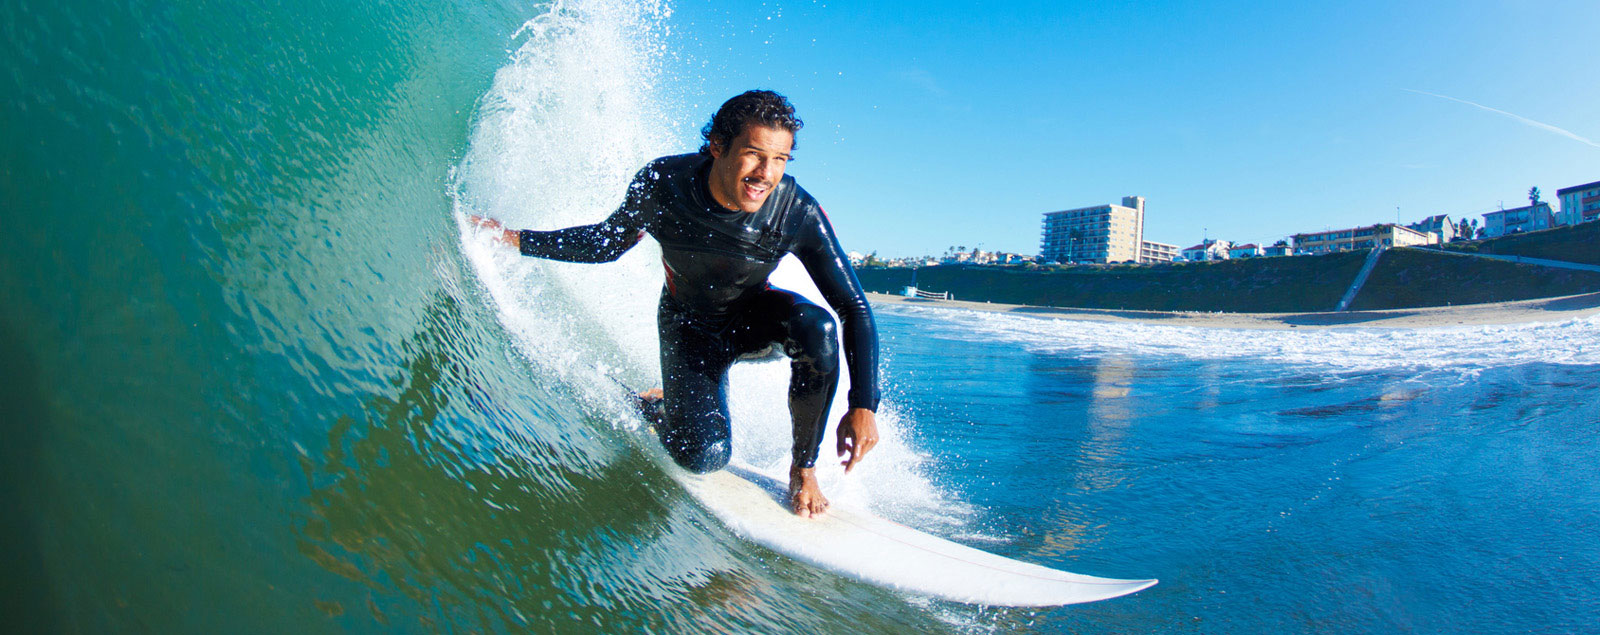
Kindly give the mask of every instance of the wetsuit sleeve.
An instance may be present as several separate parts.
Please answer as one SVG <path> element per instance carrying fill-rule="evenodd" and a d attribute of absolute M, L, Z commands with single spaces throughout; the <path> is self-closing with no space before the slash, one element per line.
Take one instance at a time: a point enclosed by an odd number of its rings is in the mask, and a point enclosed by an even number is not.
<path fill-rule="evenodd" d="M 620 208 L 600 223 L 549 231 L 523 230 L 519 231 L 519 249 L 524 255 L 570 262 L 599 263 L 614 261 L 640 241 L 649 227 L 648 193 L 653 184 L 653 169 L 648 167 L 638 174 L 630 185 L 625 201 Z"/>
<path fill-rule="evenodd" d="M 879 401 L 878 340 L 872 312 L 858 280 L 825 215 L 813 200 L 807 206 L 807 215 L 799 233 L 793 252 L 802 263 L 828 303 L 840 317 L 847 366 L 851 377 L 851 386 L 847 398 L 849 407 L 876 411 Z"/>

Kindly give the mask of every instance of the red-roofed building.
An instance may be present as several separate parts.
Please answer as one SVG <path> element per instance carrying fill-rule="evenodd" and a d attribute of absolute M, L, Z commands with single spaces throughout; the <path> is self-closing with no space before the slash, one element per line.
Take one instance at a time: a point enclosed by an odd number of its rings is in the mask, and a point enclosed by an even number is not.
<path fill-rule="evenodd" d="M 1561 211 L 1556 217 L 1556 225 L 1573 225 L 1600 219 L 1600 181 L 1561 189 L 1557 193 Z"/>
<path fill-rule="evenodd" d="M 1192 262 L 1229 259 L 1229 250 L 1231 243 L 1227 241 L 1207 240 L 1200 244 L 1183 250 L 1182 252 L 1184 260 Z"/>

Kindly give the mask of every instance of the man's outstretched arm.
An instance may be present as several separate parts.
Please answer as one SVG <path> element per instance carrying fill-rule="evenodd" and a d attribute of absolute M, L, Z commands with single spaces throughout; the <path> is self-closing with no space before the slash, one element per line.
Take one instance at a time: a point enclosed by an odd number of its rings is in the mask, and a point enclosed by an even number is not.
<path fill-rule="evenodd" d="M 507 229 L 497 220 L 469 214 L 469 221 L 478 227 L 498 232 L 494 237 L 495 242 L 516 247 L 525 255 L 570 262 L 598 263 L 614 261 L 640 241 L 645 233 L 651 217 L 645 210 L 657 173 L 653 164 L 639 171 L 629 185 L 623 204 L 605 220 L 599 223 L 549 231 Z"/>
<path fill-rule="evenodd" d="M 643 223 L 638 214 L 625 208 L 600 223 L 551 231 L 519 230 L 508 229 L 498 220 L 469 215 L 469 221 L 478 227 L 496 232 L 493 239 L 497 243 L 517 247 L 523 255 L 571 262 L 600 263 L 614 261 L 640 241 L 644 234 Z"/>

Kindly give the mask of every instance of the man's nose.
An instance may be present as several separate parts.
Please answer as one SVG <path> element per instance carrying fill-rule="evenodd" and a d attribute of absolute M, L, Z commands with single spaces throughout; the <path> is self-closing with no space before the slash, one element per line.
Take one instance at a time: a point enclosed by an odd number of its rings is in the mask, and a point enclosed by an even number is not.
<path fill-rule="evenodd" d="M 755 167 L 753 175 L 764 180 L 770 180 L 770 177 L 775 167 L 775 162 L 769 159 L 761 159 Z"/>

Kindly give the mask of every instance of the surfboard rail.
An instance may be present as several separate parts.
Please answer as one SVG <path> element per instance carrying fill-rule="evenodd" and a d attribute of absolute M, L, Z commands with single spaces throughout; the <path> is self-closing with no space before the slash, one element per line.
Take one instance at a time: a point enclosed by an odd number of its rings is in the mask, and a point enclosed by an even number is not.
<path fill-rule="evenodd" d="M 856 580 L 910 594 L 967 603 L 996 606 L 1041 607 L 1099 601 L 1133 593 L 1157 584 L 1157 579 L 1122 580 L 1083 575 L 1018 561 L 947 540 L 838 503 L 821 519 L 801 519 L 787 510 L 787 487 L 775 478 L 736 466 L 715 473 L 683 476 L 685 488 L 732 531 L 749 541 L 800 561 Z"/>

